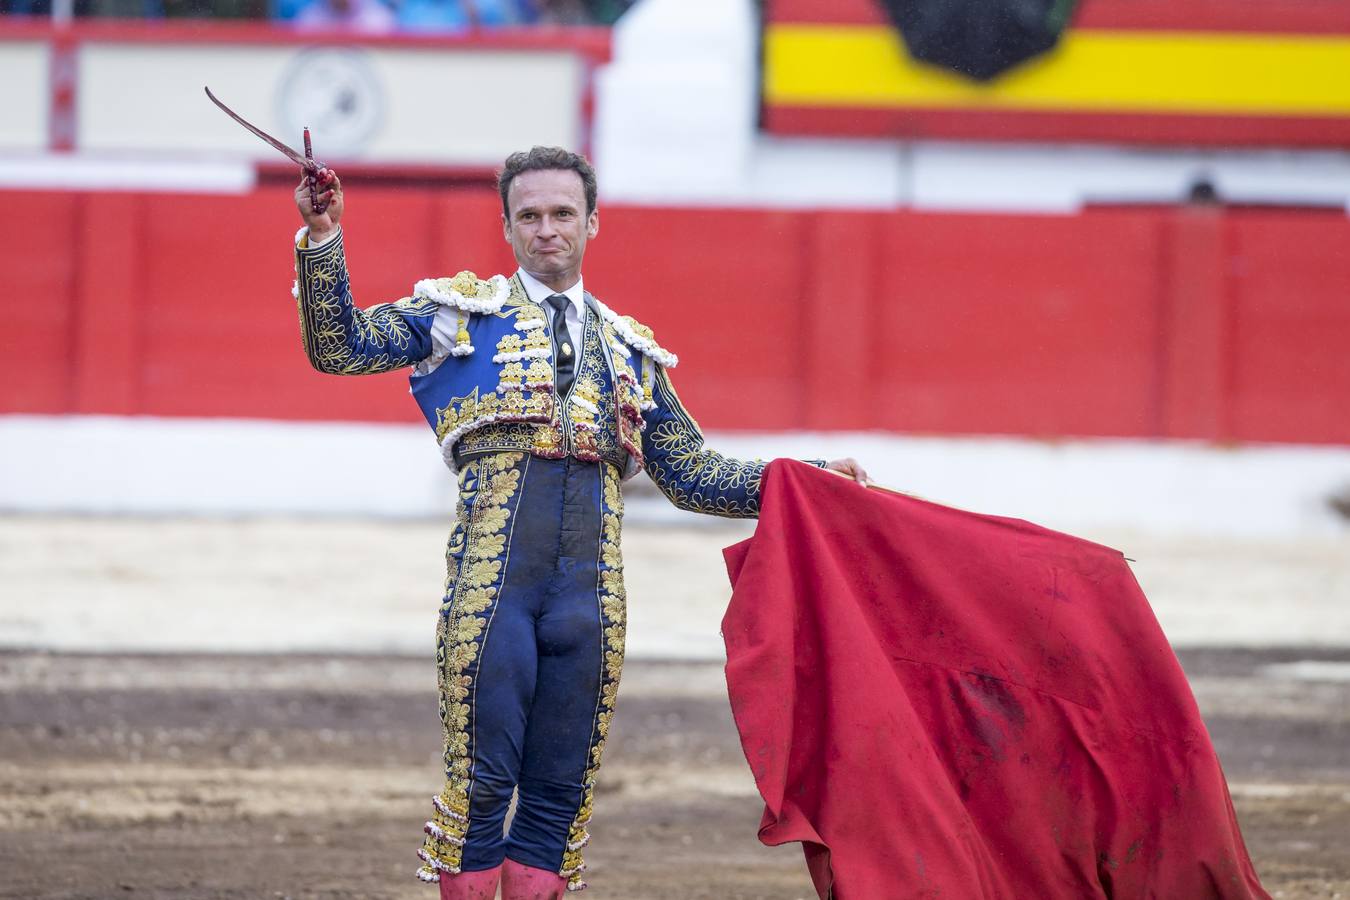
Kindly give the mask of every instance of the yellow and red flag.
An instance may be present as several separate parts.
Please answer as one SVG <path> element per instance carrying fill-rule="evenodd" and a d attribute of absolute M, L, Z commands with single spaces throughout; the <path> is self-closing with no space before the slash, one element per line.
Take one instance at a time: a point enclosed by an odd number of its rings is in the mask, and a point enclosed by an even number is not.
<path fill-rule="evenodd" d="M 1084 0 L 1057 48 L 985 84 L 912 60 L 879 3 L 869 0 L 769 0 L 765 3 L 763 88 L 764 124 L 770 132 L 837 136 L 996 140 L 1106 141 L 1119 143 L 1331 147 L 1350 147 L 1350 4 L 1264 0 L 1226 3 L 1215 0 Z"/>

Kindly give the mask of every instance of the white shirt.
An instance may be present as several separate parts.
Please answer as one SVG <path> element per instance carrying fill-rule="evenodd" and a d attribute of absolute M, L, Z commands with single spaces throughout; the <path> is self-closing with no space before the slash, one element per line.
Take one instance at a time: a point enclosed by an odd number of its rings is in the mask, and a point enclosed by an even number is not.
<path fill-rule="evenodd" d="M 544 309 L 551 325 L 554 311 L 552 306 L 546 302 L 546 298 L 556 293 L 561 293 L 569 299 L 570 303 L 564 313 L 569 337 L 575 350 L 580 350 L 584 317 L 584 293 L 583 282 L 580 276 L 574 285 L 562 292 L 555 292 L 522 269 L 518 269 L 517 274 L 530 300 Z"/>
<path fill-rule="evenodd" d="M 379 0 L 355 0 L 346 11 L 339 11 L 324 0 L 317 0 L 303 7 L 292 20 L 295 26 L 302 29 L 341 29 L 364 33 L 380 33 L 393 31 L 397 23 L 397 16 L 392 8 Z"/>

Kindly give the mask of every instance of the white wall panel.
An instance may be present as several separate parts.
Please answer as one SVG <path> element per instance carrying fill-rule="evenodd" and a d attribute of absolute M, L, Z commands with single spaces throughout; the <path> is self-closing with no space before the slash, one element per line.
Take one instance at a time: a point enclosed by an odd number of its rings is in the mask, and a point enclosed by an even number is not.
<path fill-rule="evenodd" d="M 44 41 L 0 42 L 0 92 L 0 149 L 33 151 L 45 148 L 48 142 L 49 84 L 49 47 Z"/>
<path fill-rule="evenodd" d="M 572 54 L 560 52 L 481 51 L 452 53 L 423 51 L 402 51 L 377 53 L 382 74 L 390 86 L 388 125 L 370 151 L 374 158 L 410 161 L 424 159 L 460 163 L 499 165 L 508 153 L 537 144 L 566 146 L 578 150 L 582 140 L 580 110 L 584 76 L 581 61 Z"/>
<path fill-rule="evenodd" d="M 538 143 L 578 146 L 584 71 L 582 62 L 571 52 L 469 51 L 413 49 L 307 48 L 292 46 L 173 46 L 87 43 L 81 50 L 78 97 L 78 146 L 83 151 L 132 151 L 195 152 L 273 161 L 282 157 L 219 112 L 203 94 L 204 83 L 241 115 L 300 150 L 302 125 L 311 125 L 316 155 L 321 159 L 479 166 L 499 164 L 508 152 Z"/>

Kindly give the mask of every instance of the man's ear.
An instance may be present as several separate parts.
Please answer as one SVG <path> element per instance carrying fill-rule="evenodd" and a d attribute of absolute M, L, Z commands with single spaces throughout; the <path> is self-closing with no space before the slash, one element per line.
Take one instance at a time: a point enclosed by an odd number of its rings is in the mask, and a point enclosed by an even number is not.
<path fill-rule="evenodd" d="M 598 210 L 593 210 L 589 216 L 587 227 L 588 239 L 594 239 L 598 234 L 600 225 L 599 220 L 599 214 Z"/>
<path fill-rule="evenodd" d="M 503 236 L 507 243 L 511 243 L 511 231 L 509 218 L 504 212 L 502 216 Z"/>

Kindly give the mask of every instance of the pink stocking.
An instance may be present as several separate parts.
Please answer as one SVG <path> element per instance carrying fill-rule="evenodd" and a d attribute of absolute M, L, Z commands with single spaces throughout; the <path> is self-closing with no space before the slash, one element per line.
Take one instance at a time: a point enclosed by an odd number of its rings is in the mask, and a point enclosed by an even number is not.
<path fill-rule="evenodd" d="M 552 871 L 526 866 L 508 858 L 502 868 L 503 900 L 561 900 L 567 887 L 568 879 Z"/>
<path fill-rule="evenodd" d="M 453 874 L 445 872 L 440 873 L 439 884 L 441 900 L 495 900 L 499 881 L 502 873 L 501 867 L 495 867 L 491 869 Z"/>

